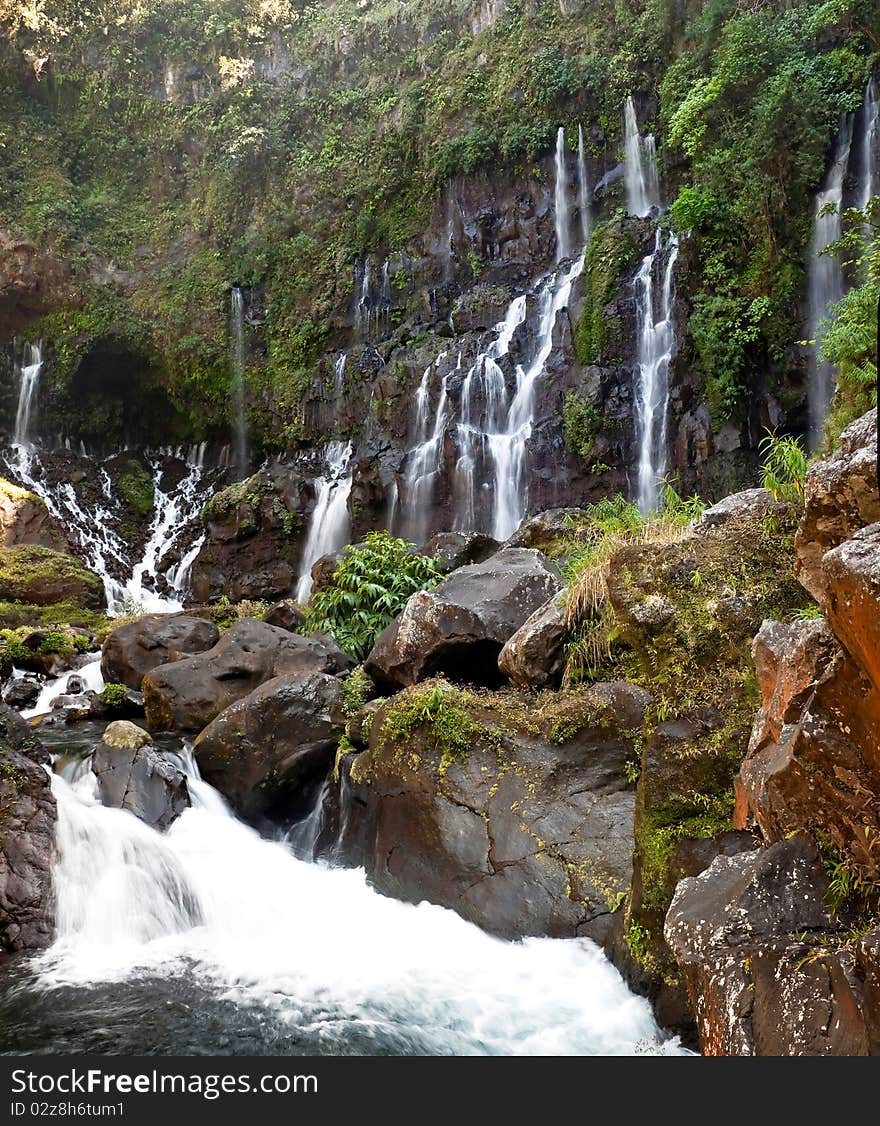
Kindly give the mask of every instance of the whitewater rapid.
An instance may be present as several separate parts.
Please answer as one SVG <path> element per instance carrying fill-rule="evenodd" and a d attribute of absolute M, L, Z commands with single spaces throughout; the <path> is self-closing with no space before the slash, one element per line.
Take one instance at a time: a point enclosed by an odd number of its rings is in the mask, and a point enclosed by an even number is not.
<path fill-rule="evenodd" d="M 360 871 L 298 861 L 285 844 L 266 840 L 232 815 L 220 795 L 200 779 L 189 755 L 182 755 L 193 804 L 163 836 L 124 812 L 100 806 L 87 762 L 51 781 L 58 804 L 58 855 L 54 874 L 58 934 L 52 948 L 32 962 L 32 989 L 70 993 L 113 983 L 113 996 L 146 983 L 171 982 L 175 990 L 191 981 L 239 1010 L 260 1011 L 260 1019 L 297 1030 L 325 1054 L 372 1053 L 587 1055 L 683 1053 L 676 1041 L 664 1040 L 646 1001 L 631 994 L 600 950 L 589 940 L 528 939 L 512 943 L 491 937 L 449 910 L 424 903 L 412 906 L 375 894 Z"/>

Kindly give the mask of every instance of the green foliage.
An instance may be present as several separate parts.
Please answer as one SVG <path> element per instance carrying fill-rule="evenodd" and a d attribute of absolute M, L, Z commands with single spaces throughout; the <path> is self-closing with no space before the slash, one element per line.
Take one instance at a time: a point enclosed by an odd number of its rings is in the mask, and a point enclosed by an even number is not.
<path fill-rule="evenodd" d="M 54 630 L 46 633 L 40 643 L 38 650 L 39 654 L 69 654 L 73 652 L 74 647 L 72 642 L 67 634 L 59 630 Z"/>
<path fill-rule="evenodd" d="M 402 610 L 411 594 L 433 587 L 443 576 L 435 560 L 416 553 L 412 545 L 385 532 L 374 532 L 367 535 L 363 543 L 347 546 L 329 585 L 314 595 L 308 608 L 305 632 L 324 631 L 332 634 L 342 648 L 360 660 L 364 658 L 381 632 Z"/>
<path fill-rule="evenodd" d="M 637 250 L 633 237 L 631 224 L 623 220 L 600 224 L 594 229 L 586 252 L 584 278 L 584 304 L 575 332 L 575 346 L 579 364 L 588 365 L 615 358 L 611 344 L 617 344 L 614 319 L 605 315 L 605 308 L 615 296 L 632 263 Z"/>
<path fill-rule="evenodd" d="M 126 502 L 138 513 L 143 516 L 151 515 L 155 506 L 155 493 L 153 479 L 139 462 L 129 459 L 124 473 L 119 477 L 117 485 L 119 492 Z"/>
<path fill-rule="evenodd" d="M 762 458 L 763 487 L 769 490 L 776 500 L 798 501 L 803 497 L 804 485 L 807 468 L 807 457 L 797 438 L 791 437 L 780 437 L 769 430 L 759 445 Z"/>
<path fill-rule="evenodd" d="M 442 681 L 414 689 L 396 698 L 386 711 L 381 736 L 404 742 L 418 729 L 424 728 L 435 746 L 441 752 L 440 773 L 443 777 L 453 762 L 465 757 L 478 732 L 468 714 L 455 704 L 456 692 L 451 686 Z"/>
<path fill-rule="evenodd" d="M 575 391 L 571 390 L 566 393 L 563 408 L 563 434 L 568 448 L 584 459 L 588 459 L 593 451 L 596 435 L 600 432 L 604 420 L 602 415 L 593 404 Z"/>
<path fill-rule="evenodd" d="M 119 708 L 124 704 L 128 690 L 127 686 L 123 684 L 114 682 L 106 682 L 99 696 L 101 703 L 110 708 Z"/>
<path fill-rule="evenodd" d="M 716 0 L 700 7 L 686 33 L 685 47 L 662 76 L 661 93 L 667 148 L 679 151 L 689 164 L 689 177 L 670 210 L 677 231 L 693 230 L 699 249 L 699 271 L 688 330 L 704 378 L 714 426 L 745 413 L 747 392 L 769 368 L 772 382 L 794 337 L 793 326 L 797 324 L 812 195 L 823 177 L 829 145 L 842 112 L 856 108 L 865 78 L 865 55 L 876 49 L 867 32 L 869 19 L 854 17 L 858 4 L 739 5 L 732 0 Z"/>
<path fill-rule="evenodd" d="M 839 256 L 847 271 L 861 280 L 830 313 L 830 319 L 823 328 L 820 349 L 820 357 L 837 368 L 837 385 L 824 436 L 824 450 L 834 448 L 842 430 L 876 404 L 876 313 L 880 292 L 880 198 L 875 197 L 864 210 L 850 209 L 841 217 L 845 229 L 843 239 L 828 248 L 827 252 Z"/>
<path fill-rule="evenodd" d="M 375 693 L 375 686 L 362 665 L 356 668 L 342 683 L 343 708 L 345 716 L 349 718 L 358 712 Z"/>

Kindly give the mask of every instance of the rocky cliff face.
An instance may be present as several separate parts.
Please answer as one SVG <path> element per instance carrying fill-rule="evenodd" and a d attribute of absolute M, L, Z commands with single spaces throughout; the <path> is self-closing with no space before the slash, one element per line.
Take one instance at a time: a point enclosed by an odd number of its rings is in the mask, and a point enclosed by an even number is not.
<path fill-rule="evenodd" d="M 666 921 L 666 936 L 683 971 L 706 1052 L 720 1054 L 872 1054 L 878 1051 L 877 967 L 878 799 L 880 776 L 878 681 L 880 560 L 877 525 L 860 526 L 876 514 L 876 411 L 872 411 L 845 431 L 839 452 L 813 465 L 807 478 L 806 503 L 795 541 L 800 579 L 818 598 L 823 614 L 809 621 L 764 621 L 752 648 L 762 697 L 746 757 L 736 781 L 736 824 L 758 829 L 762 846 L 753 854 L 713 865 L 701 878 L 680 883 Z"/>

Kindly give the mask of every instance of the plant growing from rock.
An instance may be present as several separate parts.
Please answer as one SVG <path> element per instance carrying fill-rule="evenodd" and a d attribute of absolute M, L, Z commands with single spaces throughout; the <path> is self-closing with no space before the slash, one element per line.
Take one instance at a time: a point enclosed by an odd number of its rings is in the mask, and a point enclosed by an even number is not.
<path fill-rule="evenodd" d="M 763 486 L 769 490 L 775 499 L 780 500 L 798 501 L 802 499 L 807 468 L 807 456 L 796 437 L 780 437 L 768 430 L 759 447 L 762 456 Z"/>
<path fill-rule="evenodd" d="M 369 533 L 363 543 L 347 547 L 329 585 L 315 594 L 311 601 L 304 629 L 307 633 L 318 631 L 329 632 L 343 649 L 362 660 L 372 647 L 377 637 L 403 609 L 412 593 L 434 587 L 443 577 L 435 559 L 417 554 L 412 544 L 383 532 Z"/>

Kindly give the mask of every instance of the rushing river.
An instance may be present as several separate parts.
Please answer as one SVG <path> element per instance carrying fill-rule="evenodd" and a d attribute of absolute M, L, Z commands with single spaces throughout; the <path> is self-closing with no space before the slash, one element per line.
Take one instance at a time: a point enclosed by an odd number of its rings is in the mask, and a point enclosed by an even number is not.
<path fill-rule="evenodd" d="M 500 941 L 438 906 L 404 904 L 376 894 L 361 872 L 299 861 L 285 844 L 264 839 L 232 815 L 220 795 L 202 780 L 186 751 L 178 754 L 188 772 L 192 805 L 163 836 L 128 813 L 99 805 L 88 759 L 67 757 L 52 778 L 59 814 L 55 883 L 58 937 L 44 955 L 7 961 L 0 1005 L 0 1049 L 4 1052 L 61 1052 L 291 1055 L 404 1054 L 649 1054 L 682 1052 L 676 1041 L 664 1040 L 646 1001 L 631 994 L 599 949 L 588 940 Z M 57 730 L 50 735 L 57 753 L 70 737 Z M 88 729 L 77 740 L 86 746 L 94 733 Z"/>

